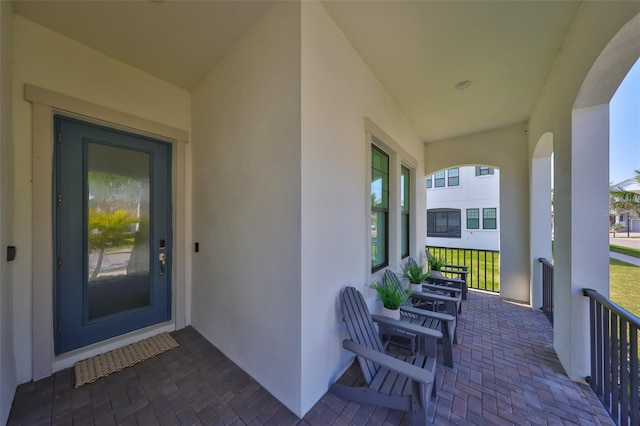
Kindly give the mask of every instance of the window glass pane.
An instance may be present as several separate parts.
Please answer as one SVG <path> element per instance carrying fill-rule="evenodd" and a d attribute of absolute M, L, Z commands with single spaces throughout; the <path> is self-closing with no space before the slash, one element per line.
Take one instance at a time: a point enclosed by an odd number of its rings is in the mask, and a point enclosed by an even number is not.
<path fill-rule="evenodd" d="M 380 154 L 377 150 L 373 149 L 372 148 L 372 152 L 371 156 L 372 160 L 372 165 L 371 163 L 372 170 L 380 170 Z"/>
<path fill-rule="evenodd" d="M 386 264 L 386 213 L 384 212 L 374 211 L 371 215 L 371 250 L 372 268 L 376 268 Z"/>
<path fill-rule="evenodd" d="M 448 215 L 447 233 L 459 233 L 460 226 L 461 224 L 460 217 L 460 213 L 459 211 L 455 211 L 453 212 L 449 212 Z"/>
<path fill-rule="evenodd" d="M 447 229 L 447 220 L 448 216 L 446 212 L 439 212 L 437 213 L 436 214 L 436 232 L 439 233 L 446 233 Z"/>
<path fill-rule="evenodd" d="M 381 161 L 380 168 L 383 173 L 388 174 L 388 168 L 389 166 L 388 161 L 388 157 L 384 156 L 381 159 Z"/>
<path fill-rule="evenodd" d="M 428 188 L 432 188 L 432 176 L 429 176 L 426 181 L 426 187 Z"/>
<path fill-rule="evenodd" d="M 401 257 L 403 258 L 409 256 L 409 243 L 410 239 L 409 230 L 409 214 L 402 214 L 401 217 Z"/>
<path fill-rule="evenodd" d="M 150 169 L 151 159 L 149 154 L 91 142 L 87 146 L 88 171 L 87 169 L 88 208 L 87 241 L 88 280 L 86 292 L 88 300 L 88 316 L 90 321 L 101 317 L 147 306 L 151 304 L 150 257 L 149 252 L 150 242 L 149 238 L 151 189 L 150 184 Z"/>
<path fill-rule="evenodd" d="M 445 173 L 446 172 L 442 171 L 435 174 L 435 181 L 434 181 L 436 189 L 438 187 L 444 187 L 445 185 Z"/>
<path fill-rule="evenodd" d="M 371 200 L 372 206 L 381 206 L 382 204 L 382 180 L 383 179 L 379 178 L 375 180 L 372 180 L 371 187 Z"/>
<path fill-rule="evenodd" d="M 495 219 L 496 217 L 496 209 L 494 208 L 486 208 L 484 209 L 483 210 L 483 217 L 486 218 L 491 218 Z"/>
<path fill-rule="evenodd" d="M 402 258 L 409 256 L 410 234 L 410 171 L 406 166 L 401 166 L 401 241 L 400 250 Z"/>
<path fill-rule="evenodd" d="M 458 186 L 459 184 L 459 169 L 457 168 L 453 168 L 448 170 L 448 186 Z"/>
<path fill-rule="evenodd" d="M 493 168 L 482 166 L 477 166 L 476 169 L 476 175 L 487 175 L 494 174 L 493 169 Z"/>
<path fill-rule="evenodd" d="M 468 209 L 466 210 L 467 214 L 467 229 L 479 229 L 479 209 Z"/>
<path fill-rule="evenodd" d="M 427 211 L 427 236 L 438 237 L 461 238 L 461 217 L 460 210 L 454 209 L 435 209 Z"/>
<path fill-rule="evenodd" d="M 431 211 L 428 211 L 427 216 L 427 229 L 428 235 L 434 234 L 435 232 L 435 225 L 436 213 Z"/>
<path fill-rule="evenodd" d="M 371 255 L 372 269 L 376 270 L 387 265 L 388 247 L 388 232 L 387 228 L 388 212 L 389 188 L 389 157 L 379 149 L 372 145 L 371 150 L 372 163 L 371 178 L 371 203 L 372 207 L 371 218 Z"/>
<path fill-rule="evenodd" d="M 496 213 L 496 209 L 494 208 L 487 208 L 483 209 L 483 228 L 486 229 L 497 229 Z"/>
<path fill-rule="evenodd" d="M 408 212 L 410 207 L 409 201 L 410 195 L 410 170 L 402 165 L 401 170 L 401 210 Z"/>
<path fill-rule="evenodd" d="M 376 148 L 372 146 L 371 154 L 372 158 L 371 181 L 371 204 L 375 207 L 379 207 L 388 208 L 388 202 L 389 194 L 388 190 L 389 183 L 388 166 L 389 160 L 388 156 Z"/>

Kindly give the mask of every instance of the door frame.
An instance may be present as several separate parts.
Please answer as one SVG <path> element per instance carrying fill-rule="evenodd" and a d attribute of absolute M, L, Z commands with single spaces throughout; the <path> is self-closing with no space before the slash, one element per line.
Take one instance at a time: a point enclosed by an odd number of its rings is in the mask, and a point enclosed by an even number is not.
<path fill-rule="evenodd" d="M 33 224 L 32 233 L 32 368 L 33 381 L 50 376 L 53 372 L 70 367 L 79 360 L 120 347 L 161 332 L 184 328 L 188 323 L 187 278 L 189 274 L 187 268 L 187 228 L 187 205 L 186 200 L 187 176 L 186 171 L 188 132 L 35 86 L 25 84 L 25 100 L 32 102 L 32 181 Z M 53 139 L 54 113 L 144 136 L 149 136 L 170 143 L 172 147 L 172 227 L 173 239 L 172 276 L 172 313 L 169 321 L 138 330 L 59 355 L 54 356 L 54 333 L 53 290 L 54 274 L 53 227 Z"/>

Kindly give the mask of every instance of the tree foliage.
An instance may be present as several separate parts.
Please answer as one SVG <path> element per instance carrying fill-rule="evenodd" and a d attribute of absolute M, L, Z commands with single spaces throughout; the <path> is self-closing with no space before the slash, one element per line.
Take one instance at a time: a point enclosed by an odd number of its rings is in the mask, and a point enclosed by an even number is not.
<path fill-rule="evenodd" d="M 133 232 L 132 234 L 131 225 L 137 223 L 138 219 L 125 210 L 119 209 L 112 212 L 107 210 L 99 210 L 94 208 L 89 210 L 88 226 L 89 230 L 88 237 L 88 242 L 89 250 L 98 252 L 98 259 L 96 267 L 91 275 L 90 279 L 95 279 L 101 268 L 105 250 L 110 247 L 115 247 L 127 244 L 132 244 Z"/>
<path fill-rule="evenodd" d="M 611 202 L 611 209 L 619 213 L 628 212 L 633 212 L 640 216 L 640 193 L 633 192 L 624 190 L 619 188 L 610 191 L 610 194 L 613 199 Z M 635 170 L 635 178 L 640 184 L 640 170 Z"/>

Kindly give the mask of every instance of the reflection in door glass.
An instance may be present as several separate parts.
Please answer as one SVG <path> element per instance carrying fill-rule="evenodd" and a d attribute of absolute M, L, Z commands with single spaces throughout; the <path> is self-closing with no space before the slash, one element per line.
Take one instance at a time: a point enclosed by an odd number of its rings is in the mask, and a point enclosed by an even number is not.
<path fill-rule="evenodd" d="M 102 144 L 90 142 L 87 146 L 88 160 L 87 186 L 88 190 L 88 231 L 87 235 L 88 257 L 88 302 L 89 320 L 150 305 L 150 240 L 149 225 L 150 215 L 149 154 Z"/>

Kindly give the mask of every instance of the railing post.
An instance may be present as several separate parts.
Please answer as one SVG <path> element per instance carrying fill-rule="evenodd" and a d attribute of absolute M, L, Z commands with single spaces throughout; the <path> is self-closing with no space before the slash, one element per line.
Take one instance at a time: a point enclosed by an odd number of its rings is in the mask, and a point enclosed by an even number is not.
<path fill-rule="evenodd" d="M 448 263 L 467 267 L 466 278 L 466 287 L 495 292 L 499 292 L 499 275 L 496 277 L 496 270 L 499 260 L 499 251 L 461 248 L 442 247 L 434 246 L 425 246 L 425 249 L 430 251 L 433 256 L 442 257 L 443 251 Z M 466 291 L 462 296 L 466 299 Z"/>
<path fill-rule="evenodd" d="M 539 258 L 539 262 L 541 263 L 542 267 L 542 290 L 543 294 L 542 297 L 543 301 L 542 310 L 549 322 L 553 325 L 553 265 L 548 260 L 543 258 Z"/>
<path fill-rule="evenodd" d="M 601 401 L 617 425 L 640 425 L 640 400 L 638 338 L 638 330 L 640 326 L 640 318 L 632 314 L 593 290 L 585 289 L 583 293 L 589 300 L 589 313 L 591 369 L 590 386 Z"/>

